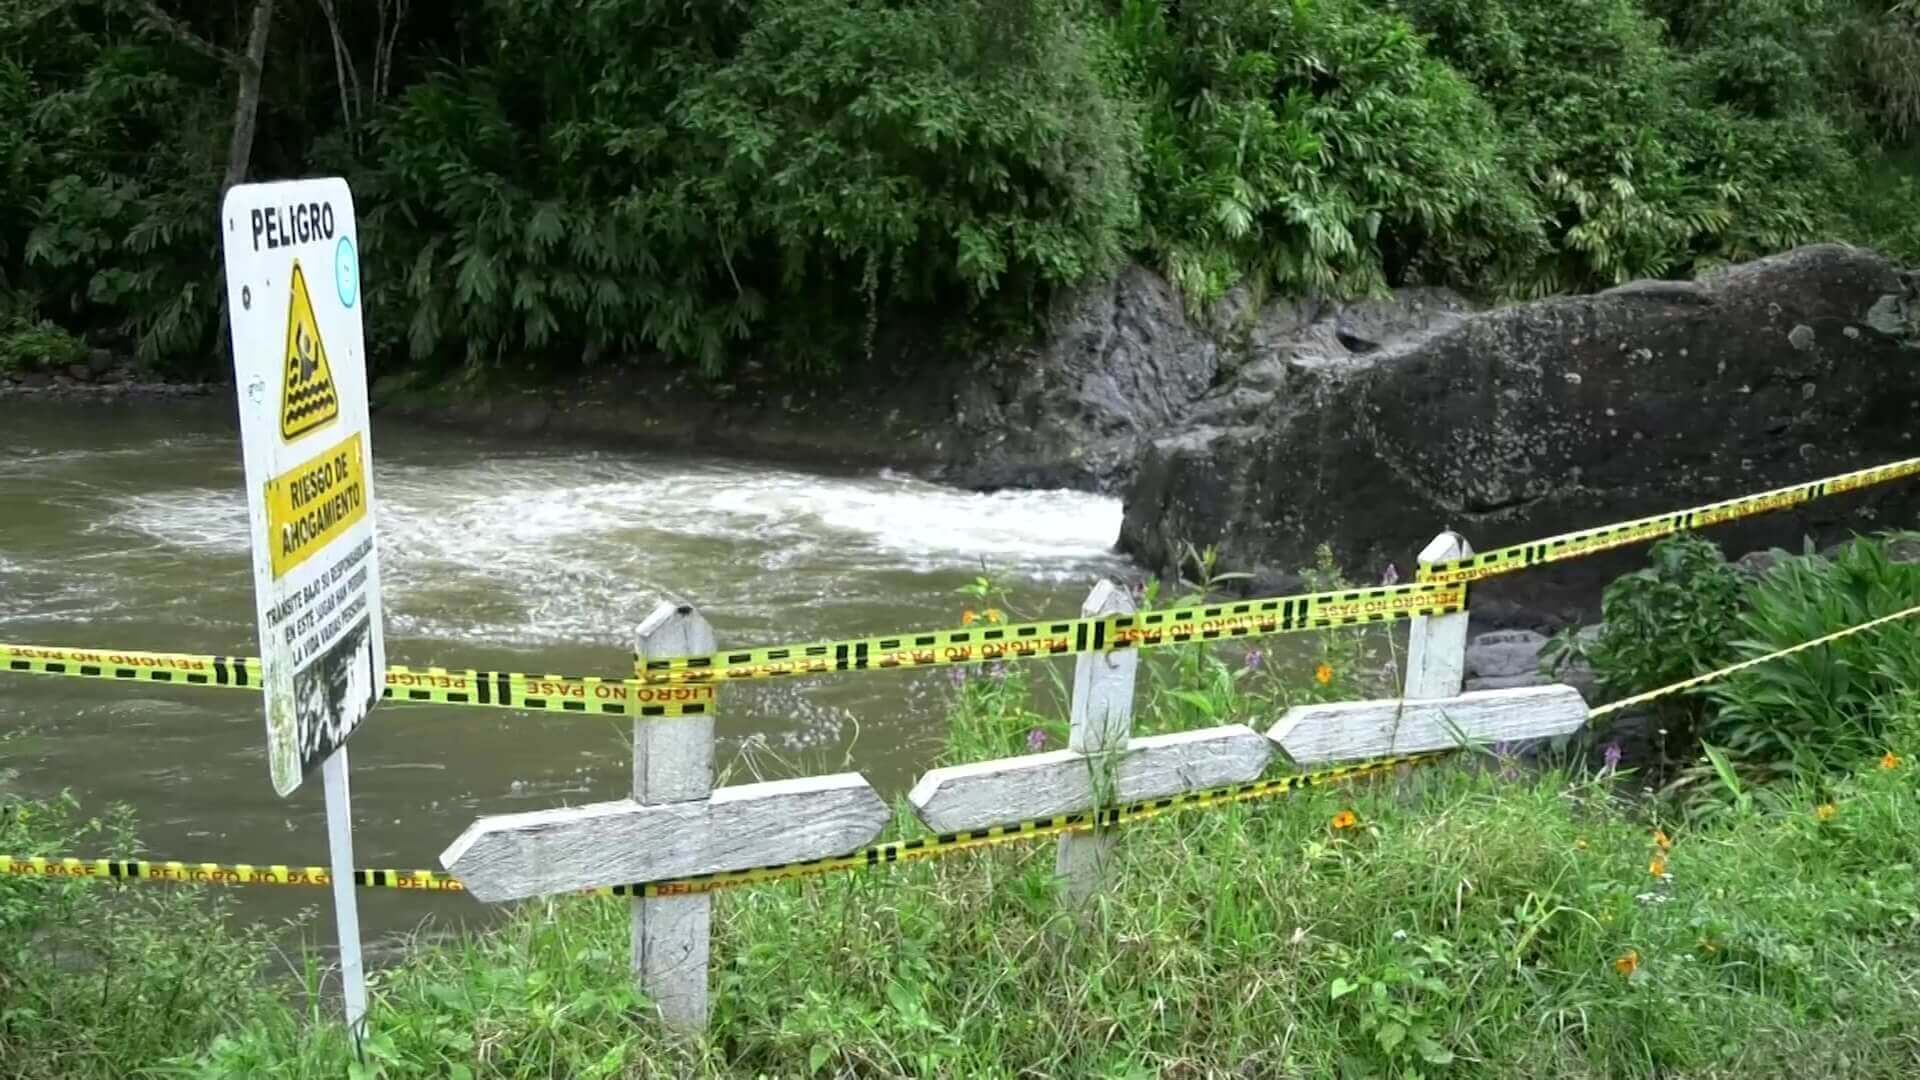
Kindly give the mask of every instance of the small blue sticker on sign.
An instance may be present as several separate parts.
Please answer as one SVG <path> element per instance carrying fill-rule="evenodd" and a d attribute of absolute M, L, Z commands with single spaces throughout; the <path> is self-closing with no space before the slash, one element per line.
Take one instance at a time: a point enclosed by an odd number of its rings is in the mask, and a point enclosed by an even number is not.
<path fill-rule="evenodd" d="M 350 238 L 343 236 L 339 240 L 336 250 L 335 275 L 338 294 L 342 305 L 351 308 L 356 303 L 358 290 L 358 275 L 357 252 Z"/>

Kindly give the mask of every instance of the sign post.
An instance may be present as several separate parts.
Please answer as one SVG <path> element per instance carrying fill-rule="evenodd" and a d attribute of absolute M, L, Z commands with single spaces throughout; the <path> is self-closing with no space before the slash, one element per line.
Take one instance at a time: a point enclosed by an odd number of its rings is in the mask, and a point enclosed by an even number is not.
<path fill-rule="evenodd" d="M 354 889 L 346 742 L 380 698 L 386 663 L 377 552 L 355 213 L 350 190 L 341 178 L 236 185 L 223 200 L 221 227 L 248 506 L 271 781 L 277 793 L 286 797 L 323 762 L 335 901 L 348 1027 L 361 1035 L 366 1005 Z"/>

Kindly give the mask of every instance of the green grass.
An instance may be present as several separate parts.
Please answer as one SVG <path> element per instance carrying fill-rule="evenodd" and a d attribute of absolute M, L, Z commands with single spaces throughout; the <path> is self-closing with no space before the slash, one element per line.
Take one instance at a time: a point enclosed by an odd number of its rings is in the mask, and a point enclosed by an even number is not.
<path fill-rule="evenodd" d="M 1052 882 L 1053 844 L 1036 844 L 899 869 L 726 892 L 715 897 L 711 1034 L 687 1045 L 663 1037 L 629 986 L 626 904 L 580 897 L 522 905 L 502 929 L 419 948 L 373 978 L 372 1034 L 360 1063 L 329 1013 L 336 991 L 308 966 L 293 980 L 248 980 L 253 970 L 287 966 L 181 893 L 146 888 L 131 906 L 102 889 L 0 880 L 0 1069 L 1 1076 L 191 1075 L 217 1077 L 461 1076 L 1736 1077 L 1904 1077 L 1920 1070 L 1920 800 L 1920 700 L 1890 707 L 1894 768 L 1859 760 L 1850 774 L 1770 785 L 1700 821 L 1675 820 L 1628 775 L 1573 775 L 1482 755 L 1405 776 L 1222 811 L 1185 814 L 1125 831 L 1107 888 L 1084 914 L 1065 909 Z M 1194 654 L 1169 656 L 1150 677 L 1145 728 L 1242 715 L 1287 676 L 1228 668 Z M 954 748 L 993 749 L 1030 731 L 1024 695 L 978 680 L 956 696 Z M 104 941 L 108 925 L 124 931 L 117 964 L 50 962 L 49 940 Z M 0 830 L 6 844 L 69 842 L 47 831 L 51 812 Z M 168 1026 L 156 1021 L 169 999 L 187 1010 Z M 1170 691 L 1207 686 L 1205 708 Z M 1331 825 L 1347 809 L 1358 826 Z"/>

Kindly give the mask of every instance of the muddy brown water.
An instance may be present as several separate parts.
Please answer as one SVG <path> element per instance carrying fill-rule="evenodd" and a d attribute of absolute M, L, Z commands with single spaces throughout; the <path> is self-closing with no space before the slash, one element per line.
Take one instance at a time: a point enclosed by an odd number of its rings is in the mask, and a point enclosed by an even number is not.
<path fill-rule="evenodd" d="M 605 452 L 475 436 L 375 417 L 374 442 L 390 663 L 614 675 L 630 669 L 631 628 L 663 596 L 699 604 L 723 644 L 762 644 L 953 625 L 968 601 L 956 591 L 983 571 L 1003 582 L 1026 615 L 1072 614 L 1100 576 L 1140 577 L 1111 551 L 1121 512 L 1116 500 L 1074 492 L 961 493 L 883 471 L 828 473 L 720 459 Z M 0 642 L 223 654 L 256 654 L 240 455 L 231 401 L 0 402 Z M 136 811 L 147 858 L 324 865 L 328 853 L 318 772 L 288 799 L 275 796 L 268 779 L 260 698 L 241 691 L 0 674 L 0 790 L 36 798 L 69 789 L 89 809 L 122 802 Z M 618 719 L 385 704 L 351 743 L 357 864 L 433 869 L 438 854 L 475 816 L 622 797 L 630 780 L 629 732 Z M 937 751 L 952 683 L 949 671 L 875 673 L 727 688 L 715 758 L 735 779 L 859 768 L 890 798 L 905 790 Z M 362 917 L 370 936 L 473 915 L 480 905 L 466 897 L 362 892 Z M 325 890 L 234 888 L 243 915 L 272 919 L 329 901 Z M 124 858 L 124 850 L 71 853 Z"/>

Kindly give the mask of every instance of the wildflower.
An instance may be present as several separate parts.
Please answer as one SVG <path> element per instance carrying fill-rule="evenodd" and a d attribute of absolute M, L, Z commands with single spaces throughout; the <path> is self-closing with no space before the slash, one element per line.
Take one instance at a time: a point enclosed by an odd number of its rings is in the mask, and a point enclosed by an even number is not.
<path fill-rule="evenodd" d="M 1008 669 L 1006 664 L 997 661 L 985 668 L 985 673 L 988 678 L 998 681 L 1002 680 L 1006 677 Z"/>
<path fill-rule="evenodd" d="M 1665 834 L 1663 830 L 1656 828 L 1653 833 L 1653 844 L 1663 851 L 1670 850 L 1672 844 L 1670 838 Z"/>
<path fill-rule="evenodd" d="M 957 687 L 963 685 L 967 677 L 966 669 L 962 667 L 956 666 L 949 670 L 949 678 L 953 685 Z"/>
<path fill-rule="evenodd" d="M 1815 810 L 1815 816 L 1821 821 L 1828 821 L 1832 819 L 1837 812 L 1837 807 L 1831 801 L 1818 806 Z"/>
<path fill-rule="evenodd" d="M 987 608 L 983 614 L 984 619 L 990 623 L 1000 623 L 1004 621 L 1003 613 L 998 608 Z"/>
<path fill-rule="evenodd" d="M 1329 664 L 1322 662 L 1316 669 L 1314 675 L 1315 681 L 1322 686 L 1328 685 L 1334 677 L 1334 670 Z"/>
<path fill-rule="evenodd" d="M 1610 770 L 1618 768 L 1622 756 L 1620 747 L 1617 742 L 1611 742 L 1606 745 L 1603 754 L 1603 762 L 1606 769 Z"/>
<path fill-rule="evenodd" d="M 1588 846 L 1587 842 L 1583 839 L 1577 838 L 1574 843 L 1574 847 L 1578 850 L 1586 850 Z"/>
<path fill-rule="evenodd" d="M 1650 862 L 1648 868 L 1650 875 L 1657 878 L 1664 876 L 1667 872 L 1667 864 L 1664 855 L 1656 854 Z"/>
<path fill-rule="evenodd" d="M 1397 570 L 1393 563 L 1388 563 L 1382 576 L 1381 583 L 1384 586 L 1393 586 L 1399 581 Z"/>
<path fill-rule="evenodd" d="M 1264 657 L 1262 653 L 1259 649 L 1252 649 L 1247 654 L 1244 661 L 1244 665 L 1247 670 L 1252 671 L 1260 669 L 1264 661 Z"/>
<path fill-rule="evenodd" d="M 978 618 L 975 612 L 971 609 L 964 609 L 961 618 L 962 626 L 971 626 Z"/>
<path fill-rule="evenodd" d="M 1716 953 L 1719 949 L 1719 945 L 1711 939 L 1702 937 L 1699 942 L 1700 948 L 1709 953 Z"/>
<path fill-rule="evenodd" d="M 1614 968 L 1620 975 L 1630 977 L 1635 973 L 1639 964 L 1639 957 L 1636 950 L 1630 949 L 1614 961 Z"/>
<path fill-rule="evenodd" d="M 1898 768 L 1901 762 L 1901 758 L 1890 750 L 1880 760 L 1880 768 L 1883 770 L 1892 770 Z"/>
<path fill-rule="evenodd" d="M 1037 752 L 1043 749 L 1046 743 L 1046 735 L 1040 728 L 1033 728 L 1029 732 L 1025 741 L 1030 752 Z"/>
<path fill-rule="evenodd" d="M 1331 821 L 1331 827 L 1336 830 L 1348 829 L 1357 825 L 1357 816 L 1351 809 L 1343 809 L 1334 815 Z"/>

